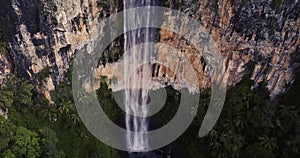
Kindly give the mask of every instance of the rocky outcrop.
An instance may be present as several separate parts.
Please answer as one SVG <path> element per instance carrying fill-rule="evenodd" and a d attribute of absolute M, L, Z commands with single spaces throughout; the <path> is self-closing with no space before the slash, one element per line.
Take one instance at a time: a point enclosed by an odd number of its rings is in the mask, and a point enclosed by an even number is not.
<path fill-rule="evenodd" d="M 194 18 L 201 21 L 202 25 L 209 32 L 216 43 L 222 55 L 226 60 L 225 66 L 229 77 L 228 86 L 233 86 L 240 81 L 246 72 L 245 65 L 251 61 L 255 61 L 254 70 L 252 74 L 252 79 L 255 80 L 256 85 L 263 81 L 267 82 L 272 95 L 274 96 L 285 91 L 293 82 L 295 78 L 294 71 L 298 68 L 300 61 L 295 58 L 299 53 L 300 33 L 300 1 L 296 0 L 263 0 L 259 1 L 251 0 L 246 1 L 242 0 L 216 0 L 212 1 L 184 0 L 182 1 L 170 0 L 171 7 L 179 8 Z M 35 75 L 44 69 L 50 67 L 52 72 L 50 76 L 45 80 L 42 89 L 49 96 L 47 92 L 55 88 L 58 83 L 66 81 L 66 74 L 70 66 L 71 61 L 75 54 L 77 48 L 90 34 L 90 29 L 94 27 L 101 19 L 112 13 L 119 11 L 122 6 L 122 1 L 117 0 L 111 1 L 110 6 L 106 1 L 96 0 L 16 0 L 6 1 L 2 0 L 0 6 L 0 23 L 8 44 L 10 62 L 11 66 L 7 66 L 7 64 L 1 64 L 0 67 L 10 67 L 20 76 L 28 78 L 37 83 Z M 160 33 L 160 42 L 183 49 L 187 57 L 194 66 L 199 75 L 198 79 L 202 87 L 209 87 L 209 81 L 206 77 L 205 61 L 201 57 L 197 51 L 190 45 L 180 41 L 181 39 L 175 35 L 162 31 Z M 113 68 L 105 64 L 106 70 L 102 70 L 100 74 L 114 73 Z M 116 56 L 106 59 L 105 63 L 118 61 L 120 53 Z M 162 67 L 161 69 L 157 70 L 160 76 L 165 76 L 166 69 Z M 113 54 L 113 49 L 109 49 L 107 57 Z M 120 40 L 117 45 L 122 45 L 122 40 Z"/>
<path fill-rule="evenodd" d="M 251 61 L 255 62 L 254 68 L 251 79 L 255 81 L 254 87 L 263 81 L 267 82 L 271 95 L 274 96 L 286 91 L 294 81 L 295 77 L 295 72 L 299 67 L 300 62 L 297 57 L 300 53 L 299 45 L 300 43 L 300 17 L 300 2 L 296 0 L 283 1 L 279 0 L 269 1 L 271 0 L 253 1 L 255 0 L 245 1 L 220 0 L 218 1 L 203 1 L 187 0 L 180 4 L 173 5 L 178 6 L 185 12 L 201 22 L 203 27 L 208 31 L 213 39 L 216 43 L 223 57 L 225 58 L 228 77 L 228 86 L 231 87 L 240 81 L 246 72 L 245 66 Z M 176 47 L 181 50 L 194 66 L 199 74 L 200 87 L 208 87 L 210 82 L 206 82 L 205 62 L 192 45 L 187 45 L 188 42 L 182 42 L 183 41 L 179 36 L 163 30 L 160 33 L 160 42 Z M 162 70 L 161 75 L 167 73 Z M 199 60 L 194 60 L 195 57 Z"/>
<path fill-rule="evenodd" d="M 0 54 L 0 85 L 4 85 L 6 81 L 7 76 L 11 73 L 11 67 L 9 61 L 7 59 L 5 54 Z"/>
<path fill-rule="evenodd" d="M 53 90 L 57 84 L 66 80 L 65 76 L 70 66 L 71 60 L 75 53 L 77 46 L 89 36 L 89 30 L 102 18 L 109 15 L 109 13 L 118 11 L 112 7 L 119 8 L 117 2 L 113 2 L 111 8 L 105 1 L 97 0 L 12 0 L 10 1 L 1 1 L 1 14 L 0 23 L 8 44 L 9 54 L 13 68 L 17 75 L 31 80 L 37 82 L 35 75 L 43 70 L 43 69 L 51 67 L 51 76 L 44 80 L 44 85 L 41 89 L 45 91 Z M 6 66 L 1 66 L 2 68 Z"/>

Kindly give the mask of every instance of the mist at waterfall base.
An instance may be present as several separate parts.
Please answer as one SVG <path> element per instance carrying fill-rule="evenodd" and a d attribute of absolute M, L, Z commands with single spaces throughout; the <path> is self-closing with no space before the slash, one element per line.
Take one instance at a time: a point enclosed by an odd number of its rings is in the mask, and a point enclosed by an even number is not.
<path fill-rule="evenodd" d="M 147 123 L 148 131 L 150 131 L 158 129 L 165 125 L 165 123 L 170 121 L 176 114 L 178 110 L 181 98 L 181 92 L 177 90 L 175 90 L 172 86 L 168 86 L 164 88 L 166 90 L 167 94 L 164 106 L 162 108 L 159 112 L 153 115 L 148 117 L 148 121 Z M 185 157 L 186 155 L 184 151 L 184 147 L 181 141 L 179 140 L 178 140 L 165 147 L 148 152 L 130 152 L 120 151 L 121 157 L 124 158 L 168 158 L 172 157 L 176 155 L 176 157 Z M 123 119 L 121 119 L 115 122 L 117 125 L 123 128 L 126 128 L 126 121 L 124 118 L 126 114 L 124 112 Z M 113 93 L 124 94 L 125 94 L 124 90 L 121 90 Z M 156 90 L 150 90 L 150 94 L 156 92 L 162 90 L 160 89 Z M 149 96 L 147 102 L 152 102 L 150 97 Z M 131 122 L 131 125 L 133 125 L 133 122 Z M 151 142 L 151 139 L 148 141 Z M 116 94 L 114 94 L 115 98 Z M 196 133 L 193 134 L 196 135 Z"/>

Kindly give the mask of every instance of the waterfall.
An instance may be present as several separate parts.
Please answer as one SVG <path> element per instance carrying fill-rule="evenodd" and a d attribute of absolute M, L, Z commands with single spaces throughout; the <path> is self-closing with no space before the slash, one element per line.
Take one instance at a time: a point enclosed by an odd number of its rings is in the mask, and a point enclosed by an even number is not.
<path fill-rule="evenodd" d="M 125 119 L 126 125 L 127 130 L 133 132 L 127 132 L 126 139 L 127 147 L 129 151 L 134 152 L 143 151 L 148 148 L 148 139 L 146 135 L 148 128 L 148 123 L 147 114 L 148 110 L 146 104 L 149 99 L 148 95 L 150 87 L 149 82 L 152 73 L 151 70 L 151 64 L 146 62 L 150 60 L 153 48 L 149 47 L 140 48 L 136 48 L 137 45 L 148 42 L 153 41 L 154 37 L 154 33 L 153 29 L 149 28 L 140 28 L 132 31 L 133 23 L 138 24 L 143 17 L 140 16 L 139 13 L 135 13 L 131 14 L 124 12 L 124 30 L 132 30 L 125 33 L 124 52 L 124 78 L 126 78 L 125 85 L 125 109 L 128 114 L 129 111 L 132 115 L 127 114 Z M 144 7 L 154 5 L 154 0 L 123 0 L 124 6 L 124 10 L 137 7 Z M 152 20 L 150 17 L 150 13 L 146 13 L 147 17 L 147 22 L 149 25 Z M 147 64 L 140 65 L 138 64 L 142 62 Z M 138 118 L 137 115 L 141 115 Z"/>

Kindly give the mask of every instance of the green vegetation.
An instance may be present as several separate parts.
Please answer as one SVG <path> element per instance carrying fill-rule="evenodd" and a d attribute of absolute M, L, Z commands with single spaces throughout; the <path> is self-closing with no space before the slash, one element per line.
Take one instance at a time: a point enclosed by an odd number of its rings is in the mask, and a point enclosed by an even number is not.
<path fill-rule="evenodd" d="M 201 95 L 198 112 L 197 116 L 192 125 L 178 140 L 171 144 L 175 149 L 177 148 L 188 157 L 195 158 L 223 158 L 231 157 L 236 158 L 242 157 L 249 158 L 257 157 L 261 158 L 278 157 L 282 158 L 299 157 L 300 155 L 299 112 L 299 108 L 283 102 L 284 95 L 270 102 L 269 94 L 263 83 L 258 89 L 251 90 L 253 82 L 249 80 L 243 80 L 235 87 L 228 91 L 225 104 L 221 116 L 213 130 L 206 136 L 202 138 L 198 138 L 198 132 L 210 100 L 210 92 L 205 90 Z M 30 158 L 41 157 L 50 158 L 73 157 L 80 157 L 86 158 L 91 157 L 116 158 L 120 156 L 118 151 L 103 144 L 92 135 L 87 130 L 82 123 L 77 113 L 72 97 L 72 93 L 70 84 L 60 84 L 55 91 L 51 91 L 51 96 L 56 105 L 51 105 L 36 94 L 34 87 L 31 83 L 24 80 L 12 78 L 9 85 L 0 89 L 0 107 L 9 108 L 8 120 L 0 116 L 0 157 L 9 158 L 26 157 Z M 101 87 L 97 92 L 98 99 L 102 107 L 110 119 L 119 125 L 123 117 L 123 112 L 117 105 L 113 98 L 112 92 L 106 84 L 107 78 L 103 77 Z M 161 111 L 151 118 L 151 122 L 158 128 L 170 121 L 176 113 L 179 105 L 180 97 L 180 93 L 167 86 L 167 102 Z M 182 155 L 173 154 L 172 157 L 182 157 Z"/>
<path fill-rule="evenodd" d="M 113 121 L 116 122 L 123 118 L 122 111 L 118 106 L 116 102 L 115 102 L 113 98 L 112 91 L 108 89 L 108 87 L 106 83 L 102 82 L 99 90 L 97 90 L 97 94 L 99 102 L 101 106 L 105 112 L 108 117 Z"/>
<path fill-rule="evenodd" d="M 155 114 L 151 119 L 155 124 L 156 126 L 161 127 L 166 124 L 173 119 L 173 115 L 174 117 L 178 109 L 179 105 L 180 97 L 180 93 L 172 88 L 173 87 L 169 86 L 167 88 L 166 86 L 167 98 L 166 102 L 164 106 L 159 113 Z"/>
<path fill-rule="evenodd" d="M 38 134 L 23 127 L 18 127 L 16 131 L 16 134 L 13 140 L 14 140 L 14 144 L 12 147 L 12 153 L 15 153 L 17 157 L 23 157 L 25 156 L 31 158 L 35 158 L 40 156 L 41 154 L 39 143 L 40 140 L 39 139 Z"/>
<path fill-rule="evenodd" d="M 23 157 L 34 158 L 39 157 L 41 153 L 39 145 L 39 139 L 38 134 L 34 132 L 27 129 L 21 126 L 16 128 L 14 124 L 12 124 L 9 120 L 5 120 L 4 118 L 0 116 L 0 129 L 1 127 L 0 135 L 0 139 L 1 141 L 0 146 L 0 150 L 2 154 L 1 156 L 6 157 Z"/>
<path fill-rule="evenodd" d="M 9 121 L 5 119 L 1 116 L 0 117 L 0 141 L 1 139 L 0 144 L 0 150 L 1 152 L 5 151 L 7 147 L 11 141 L 14 134 L 15 128 L 15 126 Z"/>
<path fill-rule="evenodd" d="M 43 127 L 43 128 L 39 130 L 39 132 L 41 139 L 41 148 L 43 152 L 42 153 L 41 157 L 52 157 L 54 158 L 65 157 L 64 152 L 57 149 L 57 143 L 59 142 L 56 133 L 52 129 L 47 127 Z"/>
<path fill-rule="evenodd" d="M 299 109 L 296 109 L 294 106 L 282 104 L 282 97 L 272 102 L 269 101 L 268 92 L 263 84 L 256 90 L 251 90 L 252 82 L 248 80 L 244 80 L 228 92 L 223 110 L 220 118 L 217 123 L 217 124 L 209 134 L 203 138 L 197 138 L 199 130 L 209 102 L 209 92 L 208 92 L 201 96 L 200 108 L 198 112 L 197 118 L 187 132 L 177 141 L 191 157 L 199 158 L 204 157 L 231 157 L 236 158 L 240 157 L 251 158 L 257 157 L 261 158 L 278 157 L 282 158 L 283 157 L 299 157 L 300 153 L 300 133 L 298 132 L 300 128 L 299 123 Z"/>
<path fill-rule="evenodd" d="M 210 101 L 210 91 L 202 91 L 197 116 L 189 128 L 180 138 L 170 145 L 175 150 L 172 152 L 180 151 L 184 153 L 180 154 L 173 154 L 172 157 L 179 158 L 184 156 L 194 158 L 226 158 L 230 157 L 237 158 L 270 158 L 276 157 L 281 158 L 300 157 L 300 126 L 299 122 L 300 118 L 300 112 L 296 105 L 284 103 L 286 96 L 279 96 L 270 102 L 269 94 L 265 84 L 261 83 L 260 86 L 253 90 L 251 88 L 254 82 L 244 79 L 235 87 L 228 91 L 224 107 L 221 116 L 216 125 L 208 135 L 202 138 L 198 138 L 198 133 Z M 180 93 L 168 86 L 167 91 L 168 96 L 166 104 L 160 112 L 150 119 L 158 128 L 169 122 L 175 115 L 179 105 Z"/>
<path fill-rule="evenodd" d="M 3 108 L 7 108 L 11 106 L 13 102 L 13 95 L 14 95 L 13 91 L 12 91 L 7 87 L 3 87 L 1 90 L 0 95 L 1 93 L 0 98 L 0 109 L 1 107 Z"/>
<path fill-rule="evenodd" d="M 31 106 L 33 105 L 33 101 L 32 99 L 33 95 L 32 91 L 34 87 L 32 84 L 26 83 L 26 81 L 22 80 L 17 84 L 17 89 L 15 89 L 14 98 L 15 105 L 20 106 Z"/>
<path fill-rule="evenodd" d="M 51 71 L 52 67 L 49 66 L 45 68 L 39 72 L 40 73 L 35 74 L 36 79 L 38 80 L 40 84 L 48 77 L 51 75 Z"/>
<path fill-rule="evenodd" d="M 277 8 L 279 8 L 281 5 L 283 1 L 281 0 L 272 0 L 273 5 Z"/>
<path fill-rule="evenodd" d="M 6 49 L 7 45 L 6 40 L 5 42 L 4 37 L 1 30 L 0 32 L 0 55 L 6 53 Z"/>
<path fill-rule="evenodd" d="M 23 80 L 16 79 L 14 78 L 10 84 L 12 85 L 1 89 L 0 92 L 0 105 L 9 109 L 8 121 L 1 116 L 0 117 L 0 157 L 10 158 L 17 157 L 33 158 L 38 157 L 48 158 L 77 157 L 108 157 L 115 158 L 119 157 L 118 151 L 103 144 L 90 134 L 83 125 L 76 111 L 76 109 L 72 99 L 71 84 L 62 84 L 57 87 L 57 90 L 51 92 L 51 96 L 55 102 L 55 106 L 51 105 L 45 101 L 43 103 L 36 93 L 32 84 Z M 111 93 L 104 84 L 102 89 L 100 89 L 99 93 L 106 107 L 110 108 L 108 98 L 105 101 L 104 97 Z M 109 115 L 116 119 L 119 112 L 115 112 L 115 109 L 111 109 L 114 113 L 110 114 L 110 111 L 106 111 Z"/>

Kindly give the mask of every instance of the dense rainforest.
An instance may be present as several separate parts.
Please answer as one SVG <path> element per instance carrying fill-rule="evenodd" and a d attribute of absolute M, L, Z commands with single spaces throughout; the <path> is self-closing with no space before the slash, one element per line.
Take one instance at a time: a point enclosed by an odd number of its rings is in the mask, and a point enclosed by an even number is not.
<path fill-rule="evenodd" d="M 273 0 L 269 2 L 247 1 L 227 1 L 232 3 L 230 17 L 227 18 L 227 14 L 218 13 L 221 7 L 227 9 L 216 0 L 209 2 L 201 10 L 197 8 L 204 1 L 184 0 L 164 0 L 162 6 L 168 7 L 185 11 L 202 22 L 216 37 L 224 39 L 235 39 L 224 44 L 224 40 L 218 40 L 226 47 L 225 56 L 230 56 L 227 61 L 232 61 L 230 72 L 235 72 L 239 70 L 238 66 L 242 59 L 246 58 L 248 64 L 242 67 L 247 71 L 246 75 L 237 74 L 238 78 L 243 75 L 242 80 L 228 90 L 224 107 L 216 125 L 205 137 L 199 138 L 198 133 L 210 101 L 210 90 L 202 90 L 196 117 L 187 131 L 174 142 L 163 148 L 153 151 L 159 158 L 295 158 L 300 157 L 300 88 L 299 65 L 295 66 L 300 61 L 299 54 L 299 36 L 300 32 L 295 23 L 299 17 L 299 1 L 293 3 L 294 8 L 288 6 L 294 1 Z M 2 55 L 8 56 L 12 72 L 6 76 L 5 84 L 0 84 L 0 113 L 0 131 L 0 157 L 7 158 L 119 158 L 128 157 L 127 153 L 110 147 L 102 143 L 88 131 L 78 115 L 73 99 L 71 77 L 72 69 L 66 69 L 72 66 L 72 57 L 65 55 L 71 52 L 77 52 L 70 49 L 72 44 L 65 42 L 75 37 L 59 37 L 57 42 L 62 48 L 57 49 L 63 60 L 53 60 L 54 37 L 67 32 L 71 34 L 82 33 L 90 27 L 87 19 L 97 17 L 87 16 L 97 9 L 102 8 L 97 18 L 102 19 L 115 12 L 114 7 L 122 8 L 122 0 L 97 0 L 97 7 L 90 6 L 78 11 L 80 16 L 64 23 L 71 23 L 72 29 L 59 28 L 59 22 L 52 12 L 57 12 L 55 3 L 42 4 L 43 0 L 39 0 L 32 5 L 25 3 L 22 9 L 24 25 L 28 25 L 28 32 L 18 34 L 34 34 L 30 40 L 26 41 L 13 35 L 17 34 L 12 26 L 20 26 L 13 18 L 17 19 L 11 10 L 3 19 L 10 25 L 9 29 L 0 26 L 0 78 L 6 64 L 1 60 Z M 115 81 L 107 76 L 101 76 L 101 84 L 97 92 L 98 99 L 106 114 L 119 126 L 124 127 L 124 113 L 115 102 L 112 89 L 107 84 Z M 166 86 L 167 100 L 161 111 L 150 117 L 150 130 L 158 129 L 168 123 L 175 115 L 178 109 L 181 93 L 170 86 Z M 119 37 L 104 53 L 101 63 L 105 66 L 119 60 L 121 56 L 123 37 Z M 52 62 L 50 66 L 44 63 L 42 69 L 38 73 L 30 72 L 29 65 L 40 59 L 48 59 Z M 56 88 L 50 91 L 51 102 L 40 92 L 44 85 L 52 76 Z M 24 54 L 28 54 L 31 44 L 35 48 L 38 57 L 27 59 Z M 260 76 L 271 76 L 269 82 L 257 82 Z M 281 86 L 279 81 L 287 82 L 285 93 L 279 93 Z M 275 95 L 267 89 L 268 84 L 274 85 L 272 90 L 276 89 L 279 95 Z M 255 81 L 250 79 L 255 66 L 259 69 L 254 74 L 256 75 Z M 267 50 L 259 51 L 267 45 L 272 51 Z M 33 13 L 39 15 L 32 19 L 28 17 Z M 294 79 L 287 74 L 293 73 L 286 70 L 293 70 Z M 283 76 L 288 76 L 286 80 L 276 80 Z M 264 51 L 273 52 L 263 57 Z M 67 70 L 65 74 L 60 74 L 60 69 Z M 173 43 L 179 42 L 174 38 L 170 38 Z M 273 55 L 280 48 L 280 53 Z M 12 36 L 5 38 L 3 34 Z M 291 80 L 296 80 L 289 86 Z M 41 13 L 34 13 L 37 9 Z M 23 52 L 19 51 L 26 46 Z M 67 4 L 65 10 L 69 9 Z M 252 53 L 252 57 L 247 56 Z M 63 81 L 59 81 L 61 76 Z M 234 83 L 235 79 L 230 80 Z M 27 9 L 31 7 L 36 9 Z"/>
<path fill-rule="evenodd" d="M 186 157 L 196 158 L 207 157 L 245 157 L 254 158 L 258 157 L 262 158 L 277 157 L 284 158 L 299 157 L 300 153 L 300 113 L 295 93 L 298 89 L 296 85 L 286 94 L 270 100 L 268 91 L 263 84 L 253 90 L 253 82 L 245 78 L 235 87 L 229 90 L 226 99 L 225 105 L 217 124 L 209 134 L 202 138 L 198 138 L 198 131 L 207 108 L 210 98 L 210 92 L 206 91 L 202 92 L 199 104 L 198 114 L 189 128 L 180 138 L 168 146 L 156 151 L 158 155 L 164 157 L 168 156 L 181 158 Z M 69 83 L 60 84 L 56 90 L 51 92 L 54 103 L 50 103 L 47 99 L 39 94 L 32 83 L 24 79 L 21 79 L 10 75 L 8 84 L 0 89 L 0 108 L 8 108 L 8 120 L 0 115 L 0 149 L 1 157 L 7 158 L 22 157 L 34 158 L 41 157 L 96 157 L 115 158 L 123 156 L 122 152 L 114 149 L 101 143 L 92 135 L 89 132 L 82 123 L 77 113 L 72 97 L 71 84 Z M 105 75 L 101 84 L 101 88 L 97 90 L 98 98 L 102 107 L 111 120 L 122 126 L 122 119 L 124 114 L 113 99 L 112 92 L 106 84 L 106 79 Z M 180 93 L 171 87 L 167 87 L 167 100 L 166 104 L 160 112 L 151 117 L 151 122 L 157 126 L 162 126 L 172 119 L 178 108 L 180 97 Z M 42 77 L 50 75 L 45 72 Z"/>

